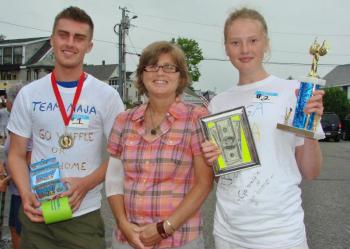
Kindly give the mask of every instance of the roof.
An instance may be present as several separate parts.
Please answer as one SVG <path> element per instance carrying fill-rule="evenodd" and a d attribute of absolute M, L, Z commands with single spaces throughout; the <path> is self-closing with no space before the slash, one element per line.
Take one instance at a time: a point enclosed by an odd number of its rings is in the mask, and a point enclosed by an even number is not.
<path fill-rule="evenodd" d="M 117 70 L 118 68 L 118 64 L 104 64 L 100 65 L 84 65 L 84 71 L 90 74 L 96 78 L 102 81 L 108 82 L 111 78 L 116 79 L 118 78 L 118 71 L 113 75 L 114 70 Z M 127 71 L 126 73 L 126 77 L 129 81 L 133 76 L 134 72 Z"/>
<path fill-rule="evenodd" d="M 38 37 L 34 38 L 16 39 L 8 40 L 4 40 L 0 41 L 0 46 L 2 45 L 4 46 L 9 45 L 13 46 L 20 45 L 25 45 L 39 42 L 44 44 L 39 48 L 37 50 L 28 60 L 25 64 L 25 66 L 29 66 L 35 64 L 37 64 L 43 57 L 51 48 L 50 42 L 50 38 L 48 37 Z"/>
<path fill-rule="evenodd" d="M 186 88 L 182 95 L 182 97 L 183 101 L 194 104 L 199 105 L 200 105 L 204 104 L 204 100 L 202 98 L 195 94 L 196 95 L 193 95 L 193 91 L 187 91 L 190 89 Z"/>
<path fill-rule="evenodd" d="M 194 93 L 196 92 L 194 91 L 188 87 L 187 86 L 184 90 L 184 93 L 188 93 L 187 94 L 195 97 L 199 97 L 198 94 Z"/>
<path fill-rule="evenodd" d="M 327 74 L 324 78 L 326 81 L 326 87 L 343 86 L 345 86 L 350 85 L 350 64 L 346 64 L 344 65 L 340 65 L 335 67 L 332 71 Z"/>
<path fill-rule="evenodd" d="M 27 61 L 26 65 L 29 65 L 37 63 L 51 48 L 50 42 L 49 38 L 40 49 Z"/>
<path fill-rule="evenodd" d="M 102 81 L 108 81 L 116 68 L 117 68 L 118 64 L 107 64 L 105 65 L 84 65 L 84 71 L 98 79 Z"/>
<path fill-rule="evenodd" d="M 134 74 L 133 76 L 134 72 L 127 71 L 126 74 L 126 78 L 129 79 L 134 76 Z"/>
<path fill-rule="evenodd" d="M 34 37 L 36 38 L 32 38 L 16 39 L 11 39 L 7 40 L 9 39 L 1 40 L 0 43 L 0 47 L 1 45 L 16 44 L 21 44 L 30 43 L 43 40 L 48 39 L 50 39 L 50 37 Z"/>

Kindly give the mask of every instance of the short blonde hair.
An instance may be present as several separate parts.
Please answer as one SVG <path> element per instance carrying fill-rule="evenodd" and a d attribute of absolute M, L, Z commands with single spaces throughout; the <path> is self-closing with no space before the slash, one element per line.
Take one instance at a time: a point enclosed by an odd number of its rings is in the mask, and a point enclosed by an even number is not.
<path fill-rule="evenodd" d="M 180 75 L 180 79 L 178 88 L 176 90 L 176 96 L 179 96 L 189 84 L 190 79 L 185 55 L 181 48 L 177 45 L 170 42 L 164 41 L 159 41 L 149 44 L 143 51 L 140 57 L 139 64 L 136 71 L 136 75 L 135 84 L 139 91 L 140 95 L 144 94 L 148 95 L 147 90 L 143 82 L 143 78 L 144 68 L 148 65 L 153 65 L 158 62 L 159 58 L 162 54 L 169 54 L 173 59 L 175 64 L 178 68 Z"/>

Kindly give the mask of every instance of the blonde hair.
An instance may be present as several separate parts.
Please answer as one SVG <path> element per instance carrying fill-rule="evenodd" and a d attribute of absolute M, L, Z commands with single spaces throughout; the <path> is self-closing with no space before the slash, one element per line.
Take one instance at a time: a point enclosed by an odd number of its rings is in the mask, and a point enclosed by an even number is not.
<path fill-rule="evenodd" d="M 142 76 L 144 72 L 144 68 L 148 65 L 153 65 L 157 63 L 161 54 L 169 54 L 174 61 L 175 64 L 178 68 L 180 74 L 180 78 L 178 87 L 176 90 L 176 96 L 178 96 L 182 93 L 189 83 L 190 79 L 185 55 L 181 48 L 174 44 L 170 42 L 164 41 L 159 41 L 149 44 L 143 51 L 140 57 L 139 64 L 136 71 L 136 75 L 135 84 L 139 91 L 140 95 L 144 94 L 148 95 L 147 90 L 143 82 L 143 78 Z"/>
<path fill-rule="evenodd" d="M 228 17 L 225 22 L 224 29 L 224 38 L 225 44 L 227 40 L 228 30 L 230 26 L 235 20 L 240 19 L 249 19 L 258 21 L 262 25 L 263 31 L 266 37 L 267 41 L 269 40 L 268 35 L 268 28 L 265 20 L 263 16 L 257 11 L 253 9 L 245 8 L 238 9 L 231 13 Z"/>

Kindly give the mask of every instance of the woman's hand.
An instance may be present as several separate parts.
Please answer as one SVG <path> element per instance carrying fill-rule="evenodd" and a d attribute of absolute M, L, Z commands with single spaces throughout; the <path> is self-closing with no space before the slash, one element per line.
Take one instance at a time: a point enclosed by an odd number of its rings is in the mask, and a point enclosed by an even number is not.
<path fill-rule="evenodd" d="M 147 247 L 141 242 L 140 238 L 140 234 L 142 230 L 138 225 L 128 222 L 126 222 L 122 224 L 118 224 L 118 226 L 121 231 L 127 240 L 130 246 L 131 246 L 136 249 L 145 249 L 149 248 Z"/>
<path fill-rule="evenodd" d="M 144 225 L 146 226 L 141 227 L 140 239 L 142 243 L 146 246 L 153 246 L 163 239 L 162 238 L 158 232 L 156 223 L 151 223 L 153 224 Z"/>
<path fill-rule="evenodd" d="M 201 144 L 203 155 L 210 166 L 214 161 L 216 161 L 221 153 L 221 152 L 218 146 L 214 143 L 207 140 Z"/>
<path fill-rule="evenodd" d="M 315 90 L 313 93 L 313 95 L 309 100 L 306 105 L 304 109 L 304 112 L 307 114 L 315 113 L 320 116 L 322 116 L 324 108 L 323 103 L 323 97 L 325 93 L 323 90 Z"/>

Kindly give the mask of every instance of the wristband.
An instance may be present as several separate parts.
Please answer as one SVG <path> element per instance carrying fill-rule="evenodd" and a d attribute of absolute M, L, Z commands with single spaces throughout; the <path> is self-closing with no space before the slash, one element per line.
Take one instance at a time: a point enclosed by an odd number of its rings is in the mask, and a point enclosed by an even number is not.
<path fill-rule="evenodd" d="M 168 236 L 164 229 L 164 221 L 161 221 L 157 223 L 156 226 L 158 232 L 160 236 L 164 239 L 168 238 Z"/>

